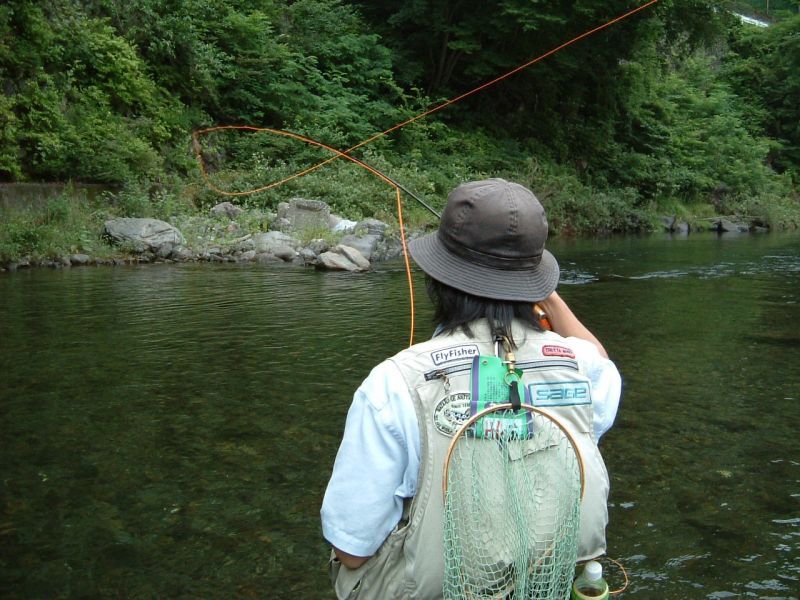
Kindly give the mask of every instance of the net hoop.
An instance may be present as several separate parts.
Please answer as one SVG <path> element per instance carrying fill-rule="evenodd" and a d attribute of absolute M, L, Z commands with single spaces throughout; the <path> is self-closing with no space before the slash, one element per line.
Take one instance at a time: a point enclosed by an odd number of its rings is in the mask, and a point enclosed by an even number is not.
<path fill-rule="evenodd" d="M 483 417 L 494 412 L 514 409 L 511 403 L 502 403 L 486 408 L 471 416 L 455 433 L 448 447 L 443 466 L 442 495 L 442 501 L 446 503 L 449 469 L 453 451 L 458 441 L 462 437 L 466 430 Z M 553 422 L 562 432 L 569 442 L 576 456 L 579 468 L 580 482 L 580 498 L 583 499 L 585 488 L 585 469 L 582 455 L 573 436 L 557 417 L 545 411 L 527 404 L 521 404 L 519 409 L 540 415 Z"/>

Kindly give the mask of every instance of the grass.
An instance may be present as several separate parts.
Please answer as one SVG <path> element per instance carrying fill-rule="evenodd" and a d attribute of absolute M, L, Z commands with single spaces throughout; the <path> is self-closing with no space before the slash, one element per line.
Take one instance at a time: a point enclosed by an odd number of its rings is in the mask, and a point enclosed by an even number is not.
<path fill-rule="evenodd" d="M 97 255 L 105 255 L 110 253 L 111 249 L 100 237 L 104 215 L 89 203 L 85 195 L 77 195 L 67 192 L 48 201 L 45 206 L 39 209 L 3 209 L 0 213 L 0 261 L 5 262 L 27 257 L 33 260 L 54 259 L 68 254 L 81 253 Z"/>

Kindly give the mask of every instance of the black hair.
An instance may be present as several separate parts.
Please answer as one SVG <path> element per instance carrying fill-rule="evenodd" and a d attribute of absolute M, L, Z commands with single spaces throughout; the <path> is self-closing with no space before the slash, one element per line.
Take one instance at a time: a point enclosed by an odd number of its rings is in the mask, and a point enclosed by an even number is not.
<path fill-rule="evenodd" d="M 507 301 L 477 296 L 456 289 L 426 275 L 426 286 L 428 294 L 434 305 L 433 323 L 443 332 L 450 333 L 460 328 L 469 336 L 474 336 L 469 326 L 473 321 L 484 318 L 488 320 L 493 336 L 506 336 L 512 347 L 516 347 L 512 334 L 512 323 L 514 319 L 519 319 L 536 330 L 541 331 L 541 327 L 533 311 L 532 302 Z"/>

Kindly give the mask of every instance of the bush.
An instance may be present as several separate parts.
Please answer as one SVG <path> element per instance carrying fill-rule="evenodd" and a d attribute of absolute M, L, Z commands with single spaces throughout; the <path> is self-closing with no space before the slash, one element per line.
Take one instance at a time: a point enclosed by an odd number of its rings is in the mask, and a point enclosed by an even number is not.
<path fill-rule="evenodd" d="M 26 257 L 36 260 L 46 258 L 54 258 L 66 253 L 93 252 L 100 249 L 103 245 L 99 238 L 99 233 L 102 222 L 99 213 L 95 212 L 84 195 L 77 195 L 68 190 L 61 195 L 47 202 L 42 208 L 18 210 L 6 209 L 0 220 L 0 259 L 4 262 Z"/>

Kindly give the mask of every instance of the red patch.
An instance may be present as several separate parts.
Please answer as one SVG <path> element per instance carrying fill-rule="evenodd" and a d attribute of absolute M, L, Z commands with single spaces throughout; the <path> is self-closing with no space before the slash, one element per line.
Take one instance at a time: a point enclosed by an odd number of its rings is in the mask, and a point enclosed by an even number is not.
<path fill-rule="evenodd" d="M 563 346 L 553 345 L 547 345 L 542 347 L 542 354 L 545 356 L 554 356 L 566 358 L 575 358 L 575 354 L 572 349 Z"/>

